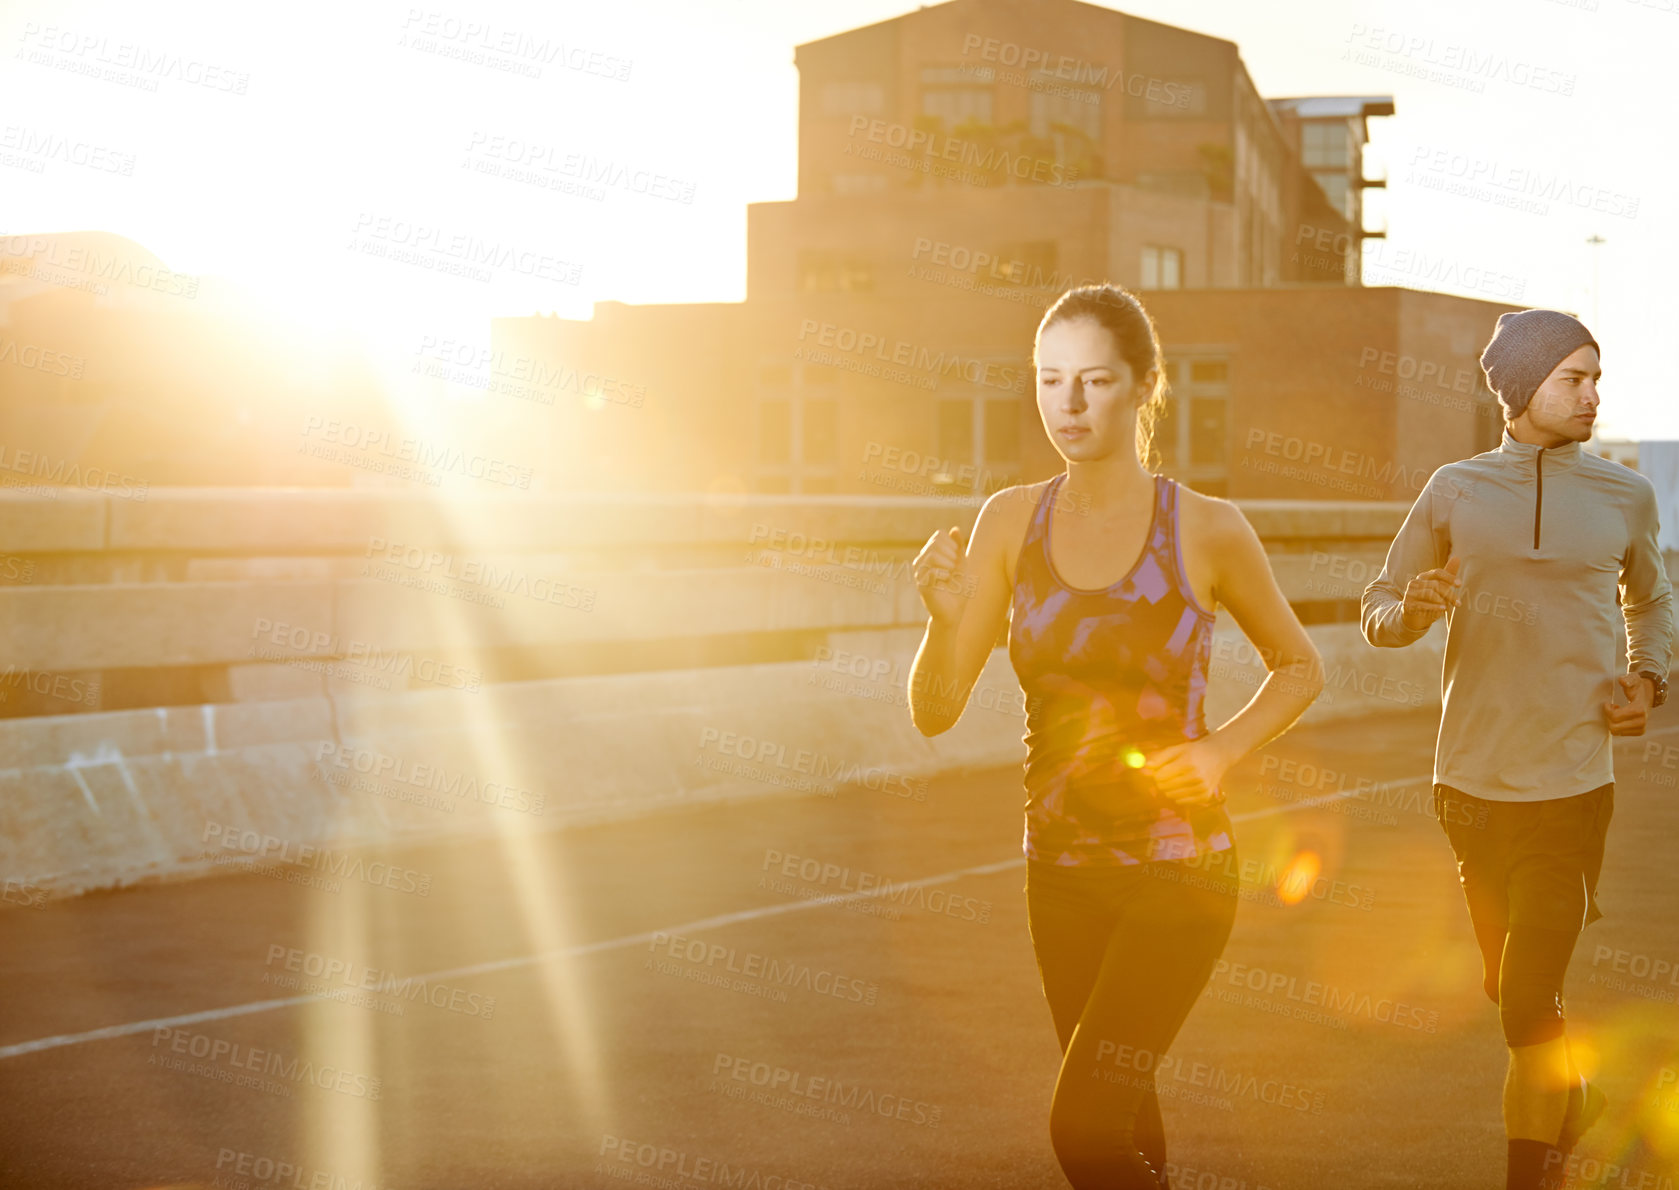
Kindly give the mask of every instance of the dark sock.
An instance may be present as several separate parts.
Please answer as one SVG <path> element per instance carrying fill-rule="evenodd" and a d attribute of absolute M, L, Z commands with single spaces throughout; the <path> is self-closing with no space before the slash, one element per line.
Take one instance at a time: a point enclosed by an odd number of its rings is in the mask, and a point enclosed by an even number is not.
<path fill-rule="evenodd" d="M 1554 1146 L 1538 1140 L 1512 1138 L 1508 1140 L 1508 1156 L 1506 1190 L 1559 1190 L 1562 1184 L 1566 1155 Z"/>

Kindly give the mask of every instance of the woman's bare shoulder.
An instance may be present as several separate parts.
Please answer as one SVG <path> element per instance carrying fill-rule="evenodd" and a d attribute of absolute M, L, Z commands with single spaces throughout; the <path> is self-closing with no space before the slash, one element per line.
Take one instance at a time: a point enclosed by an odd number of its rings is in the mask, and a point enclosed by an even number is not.
<path fill-rule="evenodd" d="M 1229 499 L 1196 491 L 1184 483 L 1178 482 L 1180 523 L 1185 536 L 1215 547 L 1251 531 L 1251 527 L 1237 505 Z"/>
<path fill-rule="evenodd" d="M 1053 481 L 1053 478 L 1031 483 L 1025 483 L 1012 485 L 999 489 L 988 498 L 987 505 L 994 504 L 1001 509 L 1015 510 L 1020 508 L 1031 509 L 1036 505 L 1045 491 Z"/>
<path fill-rule="evenodd" d="M 1014 563 L 1022 545 L 1033 513 L 1052 480 L 1045 480 L 1034 483 L 1011 485 L 992 494 L 985 503 L 981 515 L 994 535 L 994 540 L 1008 578 L 1012 585 Z"/>

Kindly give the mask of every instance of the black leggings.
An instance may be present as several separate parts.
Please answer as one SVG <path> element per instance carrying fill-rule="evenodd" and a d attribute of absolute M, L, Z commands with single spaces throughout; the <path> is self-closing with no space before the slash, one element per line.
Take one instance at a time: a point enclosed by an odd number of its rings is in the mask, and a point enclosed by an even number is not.
<path fill-rule="evenodd" d="M 1029 928 L 1043 986 L 1063 1052 L 1050 1118 L 1051 1141 L 1065 1175 L 1076 1189 L 1153 1190 L 1165 1185 L 1165 1140 L 1153 1073 L 1210 977 L 1230 933 L 1240 888 L 1233 850 L 1212 864 L 1167 860 L 1107 868 L 1066 868 L 1027 860 L 1026 891 Z"/>

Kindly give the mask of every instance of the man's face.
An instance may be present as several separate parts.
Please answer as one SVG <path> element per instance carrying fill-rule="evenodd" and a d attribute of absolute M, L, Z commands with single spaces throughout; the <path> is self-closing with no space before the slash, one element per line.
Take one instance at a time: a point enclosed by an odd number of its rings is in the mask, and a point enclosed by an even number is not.
<path fill-rule="evenodd" d="M 1585 441 L 1591 436 L 1599 402 L 1596 384 L 1601 375 L 1597 350 L 1589 344 L 1578 349 L 1559 363 L 1539 387 L 1530 403 L 1516 420 L 1519 424 L 1525 419 L 1530 428 L 1544 436 L 1556 439 L 1558 445 L 1568 441 Z"/>

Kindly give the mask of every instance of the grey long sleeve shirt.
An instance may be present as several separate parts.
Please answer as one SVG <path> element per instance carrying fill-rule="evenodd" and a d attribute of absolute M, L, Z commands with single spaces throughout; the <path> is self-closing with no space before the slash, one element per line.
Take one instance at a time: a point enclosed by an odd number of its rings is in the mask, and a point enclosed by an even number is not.
<path fill-rule="evenodd" d="M 1518 802 L 1548 800 L 1580 794 L 1614 780 L 1605 701 L 1625 702 L 1614 681 L 1620 673 L 1650 670 L 1666 676 L 1671 662 L 1672 592 L 1657 542 L 1658 512 L 1653 485 L 1640 473 L 1587 452 L 1577 442 L 1546 449 L 1514 440 L 1506 427 L 1500 448 L 1439 468 L 1430 477 L 1389 549 L 1383 571 L 1362 593 L 1361 632 L 1373 646 L 1409 646 L 1427 633 L 1402 624 L 1403 593 L 1410 578 L 1460 557 L 1461 603 L 1448 614 L 1442 678 L 1443 705 L 1432 780 L 1485 799 Z M 1627 639 L 1626 665 L 1616 657 L 1617 617 L 1624 617 Z"/>

